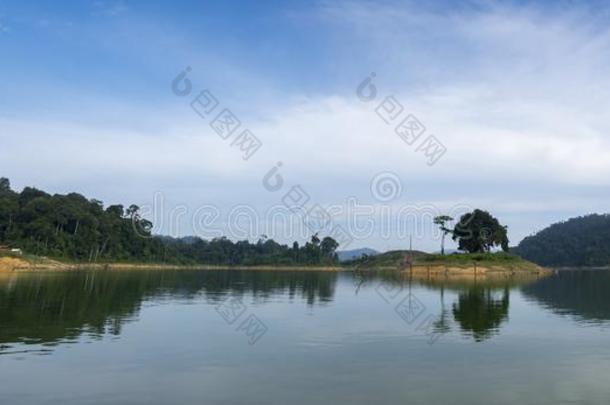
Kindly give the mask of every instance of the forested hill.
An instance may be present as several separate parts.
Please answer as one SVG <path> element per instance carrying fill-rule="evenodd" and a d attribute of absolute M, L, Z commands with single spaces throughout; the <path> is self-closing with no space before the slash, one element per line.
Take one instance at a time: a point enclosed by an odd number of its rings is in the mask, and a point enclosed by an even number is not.
<path fill-rule="evenodd" d="M 11 190 L 9 179 L 0 178 L 0 245 L 21 249 L 30 254 L 80 262 L 147 262 L 181 264 L 242 265 L 327 265 L 337 263 L 337 242 L 330 237 L 320 238 L 315 234 L 309 242 L 300 247 L 296 241 L 291 247 L 280 244 L 270 239 L 262 239 L 255 243 L 244 241 L 234 242 L 226 238 L 219 238 L 209 241 L 194 237 L 176 239 L 151 235 L 152 223 L 140 217 L 139 207 L 132 205 L 126 209 L 121 205 L 114 205 L 104 208 L 102 201 L 86 198 L 80 194 L 52 195 L 28 186 L 20 193 Z"/>
<path fill-rule="evenodd" d="M 547 266 L 603 266 L 610 265 L 610 214 L 602 215 L 595 214 L 571 219 L 567 221 L 554 224 L 534 235 L 524 239 L 514 251 L 518 254 L 528 260 Z"/>

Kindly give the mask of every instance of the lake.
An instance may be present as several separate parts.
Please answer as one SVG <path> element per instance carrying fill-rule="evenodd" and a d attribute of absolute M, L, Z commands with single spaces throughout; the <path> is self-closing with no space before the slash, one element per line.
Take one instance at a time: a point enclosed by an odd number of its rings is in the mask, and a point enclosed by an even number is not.
<path fill-rule="evenodd" d="M 0 275 L 0 404 L 8 404 L 324 404 L 348 403 L 353 404 L 509 404 L 608 403 L 610 392 L 610 271 L 563 271 L 546 278 L 524 281 L 431 283 L 390 274 L 259 271 L 102 271 L 90 272 Z"/>

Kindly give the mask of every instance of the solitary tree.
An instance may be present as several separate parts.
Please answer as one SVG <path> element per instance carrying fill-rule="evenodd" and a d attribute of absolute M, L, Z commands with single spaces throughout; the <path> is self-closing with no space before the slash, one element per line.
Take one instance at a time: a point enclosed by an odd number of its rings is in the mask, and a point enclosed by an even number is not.
<path fill-rule="evenodd" d="M 321 252 L 322 257 L 326 260 L 330 261 L 334 261 L 336 258 L 336 250 L 339 246 L 339 243 L 331 237 L 328 236 L 322 239 L 320 246 Z"/>
<path fill-rule="evenodd" d="M 434 224 L 438 225 L 442 233 L 441 248 L 441 255 L 445 255 L 445 248 L 444 250 L 445 243 L 445 239 L 446 235 L 453 232 L 453 231 L 446 226 L 448 222 L 453 221 L 453 218 L 449 216 L 445 215 L 441 215 L 434 218 Z"/>
<path fill-rule="evenodd" d="M 11 190 L 11 188 L 9 179 L 7 178 L 2 177 L 1 179 L 0 177 L 0 193 L 4 193 L 12 191 Z"/>
<path fill-rule="evenodd" d="M 460 219 L 459 223 L 455 225 L 453 232 L 453 240 L 459 240 L 459 249 L 472 253 L 478 253 L 489 252 L 493 247 L 500 246 L 503 251 L 508 251 L 508 247 L 509 241 L 507 235 L 507 227 L 500 224 L 496 218 L 486 211 L 475 209 L 473 212 L 464 214 Z"/>

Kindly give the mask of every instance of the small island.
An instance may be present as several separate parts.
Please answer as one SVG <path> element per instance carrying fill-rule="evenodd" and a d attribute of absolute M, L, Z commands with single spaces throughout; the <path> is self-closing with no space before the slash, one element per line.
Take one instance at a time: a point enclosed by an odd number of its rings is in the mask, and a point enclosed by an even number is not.
<path fill-rule="evenodd" d="M 433 254 L 417 251 L 400 250 L 387 252 L 377 256 L 368 256 L 345 264 L 358 271 L 372 270 L 385 271 L 399 270 L 401 273 L 411 275 L 418 278 L 469 277 L 504 277 L 538 275 L 551 275 L 553 271 L 523 259 L 516 255 L 504 252 L 471 253 L 456 253 L 447 255 Z"/>

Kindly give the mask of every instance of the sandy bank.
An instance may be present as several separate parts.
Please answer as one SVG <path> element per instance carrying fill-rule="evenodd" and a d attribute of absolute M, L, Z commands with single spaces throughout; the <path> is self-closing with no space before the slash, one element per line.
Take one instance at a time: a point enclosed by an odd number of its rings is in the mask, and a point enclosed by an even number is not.
<path fill-rule="evenodd" d="M 438 264 L 429 264 L 431 265 L 418 264 L 414 265 L 401 271 L 404 273 L 410 273 L 420 275 L 443 276 L 449 275 L 454 276 L 460 275 L 465 276 L 479 276 L 492 275 L 496 276 L 502 274 L 507 275 L 530 274 L 550 274 L 554 271 L 536 265 L 532 263 L 522 264 L 499 265 L 495 264 L 474 264 L 466 266 L 461 266 Z"/>
<path fill-rule="evenodd" d="M 224 270 L 279 271 L 326 271 L 333 272 L 350 270 L 345 268 L 337 266 L 232 266 L 198 265 L 194 266 L 180 265 L 152 264 L 133 264 L 125 263 L 95 264 L 84 263 L 82 264 L 67 264 L 47 259 L 31 260 L 33 261 L 12 257 L 0 257 L 0 272 L 4 272 L 53 271 L 97 270 L 109 270 L 113 271 L 126 270 L 199 270 L 203 271 Z"/>

